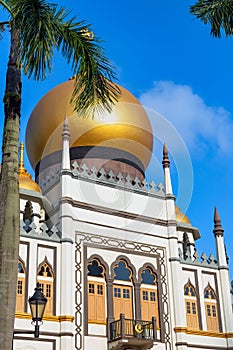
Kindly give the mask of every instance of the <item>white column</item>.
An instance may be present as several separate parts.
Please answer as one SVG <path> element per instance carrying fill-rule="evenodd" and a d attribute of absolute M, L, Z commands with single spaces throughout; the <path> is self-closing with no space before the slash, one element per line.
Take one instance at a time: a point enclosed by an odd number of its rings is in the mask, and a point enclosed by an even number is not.
<path fill-rule="evenodd" d="M 62 135 L 63 146 L 62 153 L 62 170 L 70 170 L 70 157 L 69 146 L 70 134 L 69 130 L 67 116 L 64 121 L 64 123 Z"/>
<path fill-rule="evenodd" d="M 170 172 L 170 161 L 168 155 L 168 151 L 166 145 L 167 144 L 164 144 L 163 151 L 163 160 L 162 162 L 164 170 L 164 185 L 166 194 L 173 194 L 171 179 Z"/>
<path fill-rule="evenodd" d="M 174 202 L 175 198 L 173 194 L 172 187 L 170 172 L 170 163 L 168 155 L 168 151 L 166 146 L 164 143 L 163 152 L 163 160 L 162 162 L 164 170 L 164 184 L 166 196 L 167 218 L 169 223 L 168 230 L 169 249 L 168 256 L 169 260 L 168 264 L 168 269 L 170 270 L 172 286 L 170 288 L 172 309 L 173 318 L 172 322 L 174 327 L 186 327 L 186 317 L 184 303 L 184 296 L 182 282 L 181 278 L 182 274 L 178 250 L 178 236 L 176 228 L 175 203 Z M 181 344 L 177 346 L 177 349 L 182 350 L 186 350 L 187 346 L 182 344 L 187 343 L 186 342 L 186 335 L 183 331 L 178 333 L 175 333 L 176 343 Z"/>
<path fill-rule="evenodd" d="M 222 299 L 222 303 L 223 307 L 222 314 L 224 317 L 224 321 L 225 329 L 222 330 L 225 332 L 233 332 L 233 320 L 232 307 L 230 289 L 231 289 L 230 285 L 229 270 L 226 255 L 224 241 L 224 237 L 223 233 L 224 231 L 222 227 L 220 218 L 217 210 L 215 207 L 214 220 L 214 228 L 213 232 L 215 236 L 216 246 L 216 250 L 218 263 L 219 275 L 220 284 Z"/>
<path fill-rule="evenodd" d="M 30 240 L 29 259 L 29 265 L 27 266 L 28 272 L 28 297 L 30 297 L 34 294 L 34 290 L 36 286 L 37 278 L 38 258 L 38 245 L 36 240 L 32 239 Z M 30 310 L 29 303 L 27 303 L 27 312 L 30 313 Z"/>
<path fill-rule="evenodd" d="M 74 253 L 73 248 L 73 243 L 71 239 L 65 238 L 61 240 L 61 259 L 60 263 L 61 268 L 60 291 L 60 315 L 63 319 L 60 324 L 61 340 L 61 350 L 71 349 L 74 348 L 74 343 L 73 345 L 74 337 L 71 336 L 74 335 L 74 320 L 73 322 L 69 319 L 75 315 L 74 295 L 75 291 L 74 290 L 75 283 L 73 274 L 74 268 L 74 261 L 73 257 Z"/>

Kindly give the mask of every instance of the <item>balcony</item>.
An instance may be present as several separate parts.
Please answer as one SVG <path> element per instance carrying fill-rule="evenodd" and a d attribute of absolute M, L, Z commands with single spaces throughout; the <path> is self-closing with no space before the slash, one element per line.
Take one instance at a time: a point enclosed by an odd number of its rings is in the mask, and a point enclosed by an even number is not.
<path fill-rule="evenodd" d="M 131 319 L 126 319 L 124 314 L 120 314 L 120 319 L 110 323 L 109 350 L 118 350 L 135 349 L 139 350 L 152 349 L 153 345 L 157 338 L 156 325 L 156 320 L 154 316 L 151 321 L 138 321 Z"/>

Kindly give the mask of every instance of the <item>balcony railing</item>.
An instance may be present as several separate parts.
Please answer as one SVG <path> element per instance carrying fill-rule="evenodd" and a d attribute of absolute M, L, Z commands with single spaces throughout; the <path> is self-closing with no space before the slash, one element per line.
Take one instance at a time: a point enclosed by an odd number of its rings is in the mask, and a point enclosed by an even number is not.
<path fill-rule="evenodd" d="M 125 318 L 124 314 L 120 314 L 120 319 L 110 323 L 110 342 L 116 341 L 121 339 L 144 340 L 152 341 L 152 342 L 156 341 L 157 337 L 156 324 L 156 320 L 153 316 L 151 321 L 141 321 L 130 319 Z"/>

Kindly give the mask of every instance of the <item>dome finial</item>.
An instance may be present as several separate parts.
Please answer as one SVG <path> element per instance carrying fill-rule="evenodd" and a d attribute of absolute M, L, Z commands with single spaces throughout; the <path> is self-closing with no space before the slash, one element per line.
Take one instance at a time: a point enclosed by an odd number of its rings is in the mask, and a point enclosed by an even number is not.
<path fill-rule="evenodd" d="M 20 154 L 19 167 L 19 171 L 21 171 L 25 169 L 24 166 L 24 144 L 22 141 L 20 144 Z"/>
<path fill-rule="evenodd" d="M 41 193 L 41 190 L 39 186 L 36 182 L 33 181 L 31 176 L 27 171 L 24 166 L 24 142 L 21 142 L 20 145 L 20 155 L 18 172 L 19 178 L 19 188 L 27 189 L 35 191 Z"/>

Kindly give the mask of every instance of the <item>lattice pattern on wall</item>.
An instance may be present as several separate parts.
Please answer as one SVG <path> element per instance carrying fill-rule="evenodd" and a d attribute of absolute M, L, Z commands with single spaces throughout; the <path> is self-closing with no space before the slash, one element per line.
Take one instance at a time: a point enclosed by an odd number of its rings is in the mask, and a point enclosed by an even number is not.
<path fill-rule="evenodd" d="M 159 256 L 159 263 L 161 275 L 160 274 L 161 284 L 161 294 L 163 306 L 163 316 L 161 322 L 164 323 L 165 332 L 164 336 L 165 348 L 167 350 L 171 350 L 171 334 L 169 310 L 167 279 L 167 272 L 165 254 L 165 250 L 164 248 L 131 241 L 121 240 L 102 236 L 83 234 L 83 233 L 76 234 L 76 262 L 75 260 L 76 268 L 76 302 L 75 323 L 76 327 L 75 344 L 75 350 L 84 350 L 83 345 L 82 336 L 84 332 L 83 327 L 82 311 L 83 303 L 82 276 L 83 250 L 83 243 L 87 243 L 98 246 L 106 247 L 119 248 L 123 251 L 125 250 L 134 252 L 148 253 L 148 255 L 152 255 Z"/>

